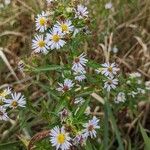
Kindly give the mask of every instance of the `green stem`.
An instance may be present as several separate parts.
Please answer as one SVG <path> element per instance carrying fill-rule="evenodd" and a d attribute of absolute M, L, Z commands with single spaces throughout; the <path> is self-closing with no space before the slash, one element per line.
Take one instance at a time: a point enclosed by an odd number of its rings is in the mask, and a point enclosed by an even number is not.
<path fill-rule="evenodd" d="M 108 118 L 109 120 L 108 115 L 108 111 L 106 103 L 104 105 L 104 115 L 105 113 L 104 122 L 104 149 L 107 150 L 108 150 L 109 134 L 109 123 Z"/>
<path fill-rule="evenodd" d="M 109 117 L 110 117 L 111 122 L 115 132 L 116 136 L 119 146 L 119 150 L 124 150 L 124 148 L 121 138 L 120 133 L 116 124 L 116 122 L 112 112 L 111 108 L 107 99 L 106 98 L 105 104 L 107 108 Z"/>

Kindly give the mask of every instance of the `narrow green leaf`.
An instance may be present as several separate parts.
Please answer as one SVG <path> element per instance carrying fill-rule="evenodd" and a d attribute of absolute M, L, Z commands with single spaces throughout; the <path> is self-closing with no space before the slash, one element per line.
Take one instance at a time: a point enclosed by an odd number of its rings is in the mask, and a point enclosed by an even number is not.
<path fill-rule="evenodd" d="M 104 120 L 104 149 L 108 149 L 109 137 L 109 124 L 108 111 L 106 103 L 104 105 L 104 115 L 105 113 Z"/>
<path fill-rule="evenodd" d="M 77 118 L 81 118 L 79 117 L 82 116 L 84 113 L 88 105 L 90 100 L 89 99 L 85 101 L 85 102 L 82 106 L 82 108 L 81 106 L 77 114 Z"/>
<path fill-rule="evenodd" d="M 42 72 L 51 71 L 60 70 L 64 67 L 57 65 L 48 65 L 50 66 L 42 67 L 34 68 L 33 70 L 31 69 L 33 72 Z"/>
<path fill-rule="evenodd" d="M 140 123 L 139 127 L 140 125 L 140 130 L 143 138 L 144 140 L 145 146 L 145 150 L 150 150 L 150 139 L 147 135 L 147 134 L 144 129 L 141 125 Z"/>
<path fill-rule="evenodd" d="M 114 129 L 116 136 L 119 146 L 119 150 L 124 150 L 124 148 L 121 138 L 120 133 L 116 124 L 115 118 L 114 117 L 110 106 L 108 100 L 107 102 L 107 98 L 105 102 L 107 107 L 107 108 L 110 119 L 112 123 L 112 125 Z"/>

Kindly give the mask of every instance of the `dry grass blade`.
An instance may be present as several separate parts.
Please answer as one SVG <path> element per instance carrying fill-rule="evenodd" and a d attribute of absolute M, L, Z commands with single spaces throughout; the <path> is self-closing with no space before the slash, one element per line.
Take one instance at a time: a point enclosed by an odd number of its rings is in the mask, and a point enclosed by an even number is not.
<path fill-rule="evenodd" d="M 35 12 L 36 11 L 24 2 L 20 0 L 16 0 L 21 4 L 23 5 L 21 6 L 23 6 L 28 9 L 28 10 L 33 12 L 34 14 Z"/>
<path fill-rule="evenodd" d="M 144 43 L 143 42 L 141 38 L 136 36 L 135 37 L 135 38 L 141 46 L 145 57 L 149 57 L 147 55 L 147 45 Z"/>
<path fill-rule="evenodd" d="M 38 133 L 32 137 L 30 141 L 28 146 L 28 150 L 32 150 L 35 142 L 39 141 L 49 136 L 50 134 L 50 130 L 45 130 L 47 131 L 43 131 Z"/>
<path fill-rule="evenodd" d="M 19 80 L 16 74 L 10 64 L 8 60 L 2 50 L 4 49 L 0 48 L 0 56 L 5 63 L 8 68 L 16 80 L 19 82 Z"/>
<path fill-rule="evenodd" d="M 91 96 L 101 103 L 104 104 L 105 103 L 103 98 L 96 94 L 97 93 L 92 93 Z"/>
<path fill-rule="evenodd" d="M 0 37 L 7 35 L 12 35 L 24 37 L 24 35 L 22 33 L 13 31 L 4 31 L 4 32 L 0 34 Z"/>

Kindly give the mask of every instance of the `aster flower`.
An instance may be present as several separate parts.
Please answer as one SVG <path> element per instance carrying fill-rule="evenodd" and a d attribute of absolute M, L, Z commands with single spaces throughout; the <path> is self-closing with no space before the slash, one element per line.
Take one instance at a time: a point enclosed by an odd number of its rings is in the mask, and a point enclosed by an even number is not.
<path fill-rule="evenodd" d="M 68 110 L 64 108 L 63 110 L 59 112 L 60 117 L 61 121 L 61 122 L 65 121 L 70 114 Z"/>
<path fill-rule="evenodd" d="M 64 127 L 59 128 L 57 125 L 56 127 L 53 127 L 55 128 L 51 130 L 50 137 L 51 135 L 50 140 L 52 144 L 52 146 L 55 146 L 56 148 L 56 150 L 60 149 L 61 150 L 69 150 L 71 145 L 70 141 L 71 139 L 69 136 L 69 134 L 65 132 Z"/>
<path fill-rule="evenodd" d="M 121 102 L 125 102 L 126 100 L 125 93 L 123 92 L 119 92 L 116 98 L 115 99 L 115 103 L 117 103 L 117 104 Z"/>
<path fill-rule="evenodd" d="M 86 138 L 85 134 L 82 133 L 82 130 L 80 133 L 79 131 L 73 140 L 73 144 L 75 145 L 79 145 L 80 144 L 82 146 L 86 144 L 87 136 Z"/>
<path fill-rule="evenodd" d="M 47 4 L 50 4 L 54 2 L 56 0 L 46 0 Z"/>
<path fill-rule="evenodd" d="M 32 40 L 32 50 L 33 48 L 35 53 L 40 53 L 47 54 L 48 52 L 49 46 L 48 46 L 46 41 L 43 36 L 44 35 L 37 35 L 36 34 L 35 39 Z"/>
<path fill-rule="evenodd" d="M 75 80 L 81 82 L 86 79 L 85 73 L 87 72 L 85 71 L 83 72 L 74 72 L 75 78 Z"/>
<path fill-rule="evenodd" d="M 109 2 L 105 4 L 105 9 L 111 9 L 113 6 L 114 5 L 110 2 Z"/>
<path fill-rule="evenodd" d="M 134 99 L 135 97 L 138 93 L 134 91 L 130 91 L 132 92 L 128 93 L 128 95 L 133 97 Z"/>
<path fill-rule="evenodd" d="M 140 78 L 141 76 L 142 75 L 138 72 L 134 72 L 132 73 L 131 74 L 130 72 L 129 77 L 133 79 L 134 78 Z"/>
<path fill-rule="evenodd" d="M 117 71 L 119 71 L 119 68 L 117 68 L 115 63 L 109 64 L 111 63 L 106 63 L 102 64 L 103 69 L 102 69 L 101 73 L 106 76 L 112 77 L 112 76 L 117 74 Z"/>
<path fill-rule="evenodd" d="M 146 81 L 145 84 L 146 89 L 149 90 L 150 90 L 150 81 Z"/>
<path fill-rule="evenodd" d="M 117 84 L 118 86 L 118 79 L 114 79 L 112 76 L 110 79 L 110 76 L 104 84 L 104 88 L 109 92 L 111 89 L 115 89 L 116 87 Z"/>
<path fill-rule="evenodd" d="M 58 83 L 60 87 L 56 89 L 59 91 L 65 92 L 71 90 L 74 85 L 75 84 L 71 81 L 73 80 L 67 79 L 66 80 L 65 78 L 64 83 Z"/>
<path fill-rule="evenodd" d="M 75 10 L 75 18 L 83 19 L 84 18 L 88 17 L 88 14 L 87 7 L 86 7 L 82 5 L 78 5 L 76 9 Z"/>
<path fill-rule="evenodd" d="M 36 30 L 40 30 L 38 31 L 43 32 L 47 29 L 47 24 L 48 18 L 47 20 L 48 14 L 46 12 L 42 11 L 42 13 L 37 15 L 36 20 L 35 18 L 36 22 L 35 20 L 36 24 Z"/>
<path fill-rule="evenodd" d="M 10 87 L 8 87 L 1 92 L 0 93 L 0 100 L 5 100 L 7 96 L 11 94 L 11 90 Z"/>
<path fill-rule="evenodd" d="M 9 107 L 14 109 L 18 107 L 25 107 L 26 103 L 24 96 L 20 93 L 16 93 L 16 91 L 13 95 L 13 93 L 11 94 L 12 98 L 10 99 L 5 100 L 5 103 L 7 103 L 3 106 Z"/>
<path fill-rule="evenodd" d="M 63 33 L 58 30 L 54 29 L 49 33 L 47 35 L 47 39 L 46 37 L 48 45 L 48 47 L 49 45 L 52 50 L 56 48 L 57 49 L 59 49 L 64 46 L 66 42 L 63 40 L 62 41 L 63 35 Z"/>
<path fill-rule="evenodd" d="M 99 120 L 100 119 L 98 119 L 94 116 L 92 120 L 89 120 L 89 122 L 84 124 L 83 127 L 85 127 L 84 131 L 83 129 L 84 134 L 87 138 L 89 136 L 92 138 L 96 137 L 96 129 L 99 129 L 100 127 L 99 125 L 98 127 Z"/>
<path fill-rule="evenodd" d="M 138 93 L 141 94 L 145 94 L 147 92 L 145 90 L 141 88 L 137 88 Z"/>
<path fill-rule="evenodd" d="M 6 112 L 6 109 L 2 106 L 0 106 L 0 120 L 2 120 L 7 121 L 9 118 Z"/>
<path fill-rule="evenodd" d="M 69 20 L 65 20 L 67 21 L 57 22 L 58 23 L 54 25 L 54 29 L 59 31 L 63 33 L 68 33 L 73 31 L 74 30 L 74 26 L 73 26 L 71 21 Z"/>
<path fill-rule="evenodd" d="M 85 72 L 85 68 L 83 68 L 87 65 L 85 64 L 89 61 L 84 57 L 87 56 L 83 53 L 78 57 L 74 58 L 73 67 L 72 65 L 72 70 L 76 72 L 77 73 L 84 73 Z"/>
<path fill-rule="evenodd" d="M 112 48 L 112 52 L 116 54 L 117 52 L 118 54 L 119 49 L 115 46 Z"/>

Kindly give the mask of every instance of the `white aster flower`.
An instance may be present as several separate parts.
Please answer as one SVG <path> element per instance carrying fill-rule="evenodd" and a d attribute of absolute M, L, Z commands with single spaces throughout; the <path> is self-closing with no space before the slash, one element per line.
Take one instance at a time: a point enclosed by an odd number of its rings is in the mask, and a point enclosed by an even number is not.
<path fill-rule="evenodd" d="M 77 97 L 76 99 L 75 97 L 74 104 L 82 104 L 86 101 L 81 97 Z"/>
<path fill-rule="evenodd" d="M 119 92 L 116 98 L 115 99 L 115 103 L 117 103 L 117 104 L 121 102 L 125 102 L 126 100 L 125 93 L 123 92 Z"/>
<path fill-rule="evenodd" d="M 49 45 L 48 47 L 47 42 L 44 38 L 43 35 L 37 35 L 36 34 L 35 39 L 32 40 L 32 50 L 33 48 L 35 53 L 40 53 L 47 54 L 48 53 Z"/>
<path fill-rule="evenodd" d="M 38 31 L 43 32 L 48 29 L 47 28 L 48 14 L 47 13 L 43 11 L 41 14 L 38 14 L 35 20 L 37 21 L 35 21 L 36 23 L 36 30 L 40 30 Z"/>
<path fill-rule="evenodd" d="M 25 107 L 26 103 L 24 96 L 20 93 L 18 93 L 14 92 L 16 93 L 12 94 L 11 93 L 12 99 L 9 99 L 5 100 L 5 103 L 7 103 L 3 106 L 9 107 L 14 109 L 18 107 Z"/>
<path fill-rule="evenodd" d="M 116 54 L 117 52 L 118 54 L 119 49 L 115 46 L 112 48 L 112 52 Z"/>
<path fill-rule="evenodd" d="M 63 35 L 63 33 L 58 30 L 54 29 L 49 33 L 47 35 L 47 39 L 46 37 L 48 45 L 48 47 L 49 45 L 52 50 L 56 48 L 57 49 L 59 49 L 64 46 L 66 42 L 63 40 L 62 41 Z"/>
<path fill-rule="evenodd" d="M 137 88 L 138 93 L 141 94 L 145 94 L 147 92 L 145 90 L 141 88 Z"/>
<path fill-rule="evenodd" d="M 130 72 L 129 77 L 133 79 L 134 78 L 140 78 L 141 76 L 142 75 L 138 72 L 133 72 L 135 73 L 131 73 Z"/>
<path fill-rule="evenodd" d="M 82 18 L 88 17 L 88 14 L 87 7 L 86 7 L 82 5 L 78 5 L 76 9 L 75 10 L 75 18 L 84 19 Z"/>
<path fill-rule="evenodd" d="M 7 121 L 9 118 L 6 112 L 6 109 L 2 106 L 0 106 L 0 120 L 2 120 Z"/>
<path fill-rule="evenodd" d="M 76 80 L 80 82 L 86 79 L 86 76 L 83 74 L 76 76 L 75 79 Z"/>
<path fill-rule="evenodd" d="M 146 81 L 145 84 L 146 89 L 149 90 L 150 90 L 150 81 Z"/>
<path fill-rule="evenodd" d="M 80 144 L 82 146 L 86 144 L 87 137 L 85 136 L 86 135 L 82 133 L 82 131 L 78 133 L 77 134 L 73 140 L 73 144 L 75 145 L 79 145 Z"/>
<path fill-rule="evenodd" d="M 11 89 L 8 87 L 1 92 L 0 93 L 0 100 L 5 100 L 7 96 L 11 94 Z"/>
<path fill-rule="evenodd" d="M 113 6 L 114 5 L 110 2 L 109 2 L 105 4 L 105 9 L 111 9 Z"/>
<path fill-rule="evenodd" d="M 118 79 L 115 79 L 111 77 L 112 78 L 108 78 L 108 80 L 104 83 L 104 87 L 108 92 L 112 89 L 115 89 L 116 87 L 117 84 L 118 86 Z"/>
<path fill-rule="evenodd" d="M 61 127 L 61 129 L 57 126 L 55 127 L 53 127 L 55 128 L 51 130 L 50 137 L 51 135 L 50 140 L 52 144 L 52 146 L 55 146 L 56 148 L 56 150 L 60 149 L 61 150 L 69 150 L 71 145 L 71 143 L 69 142 L 71 139 L 69 136 L 69 134 L 65 132 L 64 127 Z"/>
<path fill-rule="evenodd" d="M 99 120 L 100 119 L 98 119 L 94 116 L 92 120 L 89 120 L 89 122 L 84 124 L 83 127 L 85 127 L 84 131 L 83 129 L 84 134 L 87 138 L 89 136 L 92 138 L 96 137 L 96 129 L 99 129 L 100 127 L 99 125 L 98 127 Z"/>
<path fill-rule="evenodd" d="M 65 20 L 67 21 L 57 22 L 58 23 L 54 25 L 54 30 L 57 30 L 63 33 L 68 33 L 73 31 L 74 30 L 74 26 L 73 26 L 71 21 L 69 20 Z"/>
<path fill-rule="evenodd" d="M 101 73 L 106 76 L 111 77 L 115 75 L 116 75 L 119 70 L 119 68 L 117 68 L 115 63 L 109 64 L 111 63 L 104 63 L 103 65 L 102 63 L 102 68 L 103 66 Z"/>
<path fill-rule="evenodd" d="M 68 115 L 69 117 L 70 115 L 69 111 L 65 108 L 63 109 L 61 109 L 63 110 L 59 112 L 60 117 L 61 121 L 62 122 L 63 122 L 67 119 Z"/>
<path fill-rule="evenodd" d="M 46 0 L 47 4 L 50 4 L 56 0 Z"/>
<path fill-rule="evenodd" d="M 75 84 L 71 81 L 73 80 L 67 79 L 66 80 L 65 78 L 64 83 L 58 83 L 60 87 L 56 89 L 59 91 L 65 92 L 71 90 L 71 89 L 74 85 Z"/>
<path fill-rule="evenodd" d="M 86 56 L 83 52 L 80 56 L 75 58 L 73 63 L 72 70 L 76 72 L 77 73 L 84 73 L 85 72 L 85 68 L 86 64 L 88 61 L 85 57 Z"/>
<path fill-rule="evenodd" d="M 138 93 L 134 91 L 130 91 L 132 92 L 128 93 L 128 95 L 133 97 L 134 99 L 135 97 Z"/>

